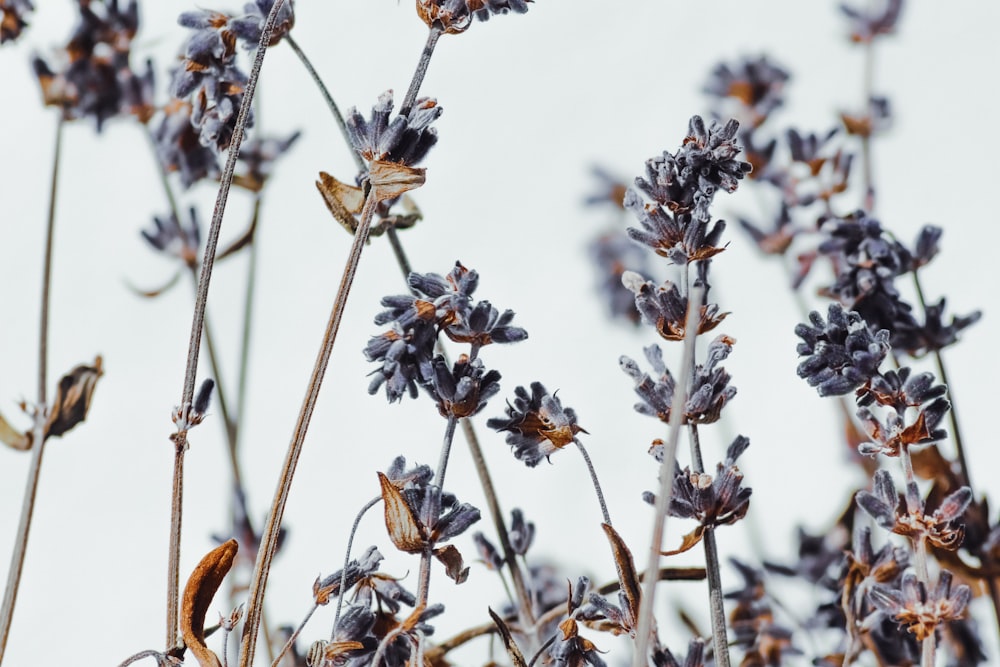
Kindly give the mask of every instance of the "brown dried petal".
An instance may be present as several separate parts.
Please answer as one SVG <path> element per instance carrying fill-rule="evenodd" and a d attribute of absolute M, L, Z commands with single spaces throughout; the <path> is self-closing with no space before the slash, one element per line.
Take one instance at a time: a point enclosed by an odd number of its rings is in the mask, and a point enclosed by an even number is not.
<path fill-rule="evenodd" d="M 354 215 L 361 212 L 364 202 L 364 195 L 362 189 L 341 182 L 326 172 L 319 172 L 319 179 L 315 183 L 328 208 L 337 221 L 342 225 L 353 235 L 356 231 L 358 223 Z"/>
<path fill-rule="evenodd" d="M 446 574 L 458 584 L 465 583 L 469 573 L 469 568 L 465 566 L 462 556 L 456 547 L 452 545 L 447 545 L 433 550 L 433 554 L 446 568 Z"/>
<path fill-rule="evenodd" d="M 679 554 L 688 551 L 700 542 L 705 532 L 705 526 L 700 525 L 691 532 L 685 535 L 682 539 L 682 543 L 678 549 L 674 550 L 661 552 L 662 556 L 670 556 Z"/>
<path fill-rule="evenodd" d="M 425 181 L 425 168 L 412 167 L 398 163 L 375 160 L 369 164 L 369 178 L 372 188 L 371 195 L 379 202 L 398 197 L 423 185 Z"/>
<path fill-rule="evenodd" d="M 640 580 L 635 567 L 633 556 L 624 541 L 610 524 L 602 524 L 603 529 L 607 536 L 612 549 L 615 564 L 622 590 L 628 603 L 631 619 L 639 619 L 639 613 L 641 590 Z"/>
<path fill-rule="evenodd" d="M 17 450 L 26 451 L 30 449 L 32 444 L 31 433 L 23 433 L 14 428 L 1 414 L 0 416 L 0 441 L 9 446 Z"/>
<path fill-rule="evenodd" d="M 418 521 L 400 491 L 381 471 L 378 475 L 381 485 L 386 527 L 391 540 L 398 549 L 408 553 L 422 553 L 426 543 Z"/>
<path fill-rule="evenodd" d="M 85 420 L 98 379 L 103 373 L 101 356 L 97 356 L 92 366 L 78 365 L 60 379 L 44 430 L 45 438 L 52 436 L 60 436 Z"/>
<path fill-rule="evenodd" d="M 508 627 L 498 615 L 489 607 L 488 611 L 497 628 L 511 662 L 514 667 L 527 667 L 528 663 L 514 640 Z"/>
<path fill-rule="evenodd" d="M 220 667 L 221 663 L 215 653 L 208 649 L 205 643 L 204 621 L 211 601 L 226 575 L 232 567 L 238 548 L 238 542 L 234 539 L 230 539 L 207 554 L 198 564 L 189 578 L 184 590 L 181 608 L 181 631 L 185 644 L 195 657 L 201 667 Z"/>

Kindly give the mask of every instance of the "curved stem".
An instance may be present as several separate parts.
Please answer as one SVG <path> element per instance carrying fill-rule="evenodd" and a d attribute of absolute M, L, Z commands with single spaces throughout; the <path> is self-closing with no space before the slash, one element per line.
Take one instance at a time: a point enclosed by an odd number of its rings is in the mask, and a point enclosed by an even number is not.
<path fill-rule="evenodd" d="M 126 667 L 146 657 L 152 657 L 156 659 L 158 665 L 160 664 L 164 664 L 164 654 L 154 650 L 144 650 L 133 655 L 126 659 L 117 666 L 120 667 Z"/>
<path fill-rule="evenodd" d="M 47 368 L 49 317 L 54 229 L 64 118 L 60 115 L 56 128 L 43 259 L 38 346 L 38 383 L 32 437 L 32 453 L 21 508 L 21 512 L 0 613 L 0 664 L 4 657 L 23 567 L 36 497 L 45 442 L 45 425 L 47 418 Z"/>
<path fill-rule="evenodd" d="M 250 225 L 254 231 L 250 242 L 247 272 L 247 282 L 244 300 L 243 317 L 240 345 L 240 353 L 237 380 L 236 415 L 233 425 L 233 438 L 235 442 L 239 442 L 238 436 L 243 424 L 246 412 L 247 380 L 248 376 L 250 343 L 252 330 L 254 300 L 256 291 L 256 280 L 258 253 L 257 233 L 259 232 L 261 197 L 259 193 L 254 198 L 253 210 Z"/>
<path fill-rule="evenodd" d="M 651 541 L 646 572 L 658 572 L 668 509 L 673 493 L 673 476 L 677 446 L 684 413 L 684 406 L 688 389 L 689 373 L 683 372 L 678 374 L 672 401 L 667 442 L 665 443 L 663 459 L 660 466 L 659 477 L 660 484 L 655 507 Z M 647 655 L 653 624 L 653 607 L 657 578 L 650 576 L 643 579 L 635 649 L 632 662 L 632 667 L 645 667 L 648 663 Z M 700 310 L 697 305 L 702 301 L 703 288 L 695 287 L 689 294 L 681 368 L 688 369 L 693 362 L 697 328 L 700 317 Z"/>
<path fill-rule="evenodd" d="M 453 416 L 449 416 L 446 426 L 446 430 L 443 439 L 441 453 L 440 451 L 438 466 L 435 477 L 435 484 L 439 489 L 443 489 L 446 471 L 458 419 Z"/>
<path fill-rule="evenodd" d="M 578 439 L 574 438 L 574 442 L 583 457 L 589 472 L 598 500 L 602 513 L 604 521 L 608 526 L 612 525 L 602 489 L 590 457 L 583 444 Z"/>
<path fill-rule="evenodd" d="M 432 27 L 429 31 L 427 39 L 419 60 L 414 74 L 399 111 L 399 116 L 406 116 L 412 108 L 416 101 L 418 93 L 423 81 L 438 40 L 442 33 L 440 29 Z"/>
<path fill-rule="evenodd" d="M 332 114 L 336 123 L 342 134 L 346 145 L 351 146 L 349 135 L 344 117 L 338 106 L 316 70 L 309 59 L 291 35 L 287 34 L 284 39 L 303 65 L 320 92 Z M 366 165 L 357 151 L 350 151 L 360 171 L 366 171 Z"/>
<path fill-rule="evenodd" d="M 297 628 L 293 631 L 284 645 L 277 655 L 272 661 L 271 667 L 277 667 L 284 655 L 294 644 L 297 638 L 300 634 L 317 609 L 319 605 L 314 604 L 304 618 Z"/>
<path fill-rule="evenodd" d="M 333 348 L 363 248 L 366 243 L 377 204 L 376 197 L 369 195 L 366 199 L 359 223 L 323 339 L 287 452 L 266 524 L 264 528 L 250 587 L 250 595 L 241 648 L 239 666 L 246 667 L 252 665 L 263 604 L 263 598 L 271 565 L 277 545 L 277 540 L 293 477 Z M 280 7 L 280 0 L 273 7 Z"/>
<path fill-rule="evenodd" d="M 191 328 L 180 407 L 181 423 L 186 423 L 194 392 L 205 310 L 221 225 L 240 147 L 243 139 L 266 50 L 283 0 L 275 0 L 262 29 L 255 57 L 237 116 L 225 166 L 221 180 L 207 237 Z M 187 432 L 182 428 L 175 435 L 175 459 L 168 566 L 167 607 L 167 647 L 171 646 L 175 641 L 178 624 L 179 567 L 182 494 L 183 456 L 187 446 Z M 258 623 L 260 611 L 258 607 L 256 619 Z"/>
<path fill-rule="evenodd" d="M 364 515 L 373 507 L 382 500 L 382 496 L 377 496 L 371 500 L 358 512 L 353 523 L 349 536 L 343 565 L 333 626 L 331 633 L 331 642 L 335 640 L 336 628 L 340 618 L 342 609 L 342 605 L 346 592 L 347 575 L 350 562 L 350 557 L 355 536 L 360 523 Z"/>

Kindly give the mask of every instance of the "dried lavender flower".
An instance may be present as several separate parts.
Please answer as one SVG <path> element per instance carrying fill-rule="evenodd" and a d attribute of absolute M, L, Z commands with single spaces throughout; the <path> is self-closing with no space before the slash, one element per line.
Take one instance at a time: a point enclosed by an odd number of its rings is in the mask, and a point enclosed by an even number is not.
<path fill-rule="evenodd" d="M 241 144 L 237 163 L 243 167 L 242 171 L 234 176 L 233 184 L 243 187 L 253 192 L 260 192 L 273 171 L 275 163 L 279 157 L 286 153 L 301 135 L 300 131 L 296 131 L 287 137 L 282 139 L 272 137 L 260 138 L 256 137 Z"/>
<path fill-rule="evenodd" d="M 533 541 L 535 533 L 535 524 L 532 522 L 526 522 L 522 510 L 516 508 L 511 511 L 511 524 L 508 534 L 512 550 L 515 554 L 525 556 Z"/>
<path fill-rule="evenodd" d="M 736 395 L 736 387 L 729 385 L 730 375 L 718 364 L 726 358 L 732 349 L 733 339 L 723 335 L 712 341 L 706 351 L 706 363 L 696 365 L 685 407 L 684 423 L 710 423 L 717 421 L 725 404 Z M 641 370 L 636 362 L 627 356 L 619 357 L 620 368 L 635 381 L 634 390 L 642 400 L 633 407 L 638 412 L 669 424 L 675 383 L 673 377 L 663 360 L 662 351 L 656 344 L 644 348 L 645 356 L 656 374 L 655 379 Z"/>
<path fill-rule="evenodd" d="M 752 489 L 742 486 L 743 475 L 734 462 L 749 445 L 749 439 L 739 435 L 729 446 L 725 461 L 717 464 L 716 476 L 693 472 L 688 468 L 681 470 L 675 464 L 674 481 L 674 491 L 669 510 L 670 515 L 682 518 L 694 518 L 704 527 L 732 524 L 743 518 L 748 510 Z"/>
<path fill-rule="evenodd" d="M 687 654 L 682 663 L 665 647 L 655 650 L 652 657 L 654 667 L 704 667 L 704 650 L 705 642 L 700 638 L 694 638 L 689 642 Z"/>
<path fill-rule="evenodd" d="M 26 16 L 35 9 L 31 0 L 0 0 L 0 44 L 16 40 L 27 26 Z"/>
<path fill-rule="evenodd" d="M 432 361 L 433 377 L 427 388 L 438 404 L 439 413 L 443 416 L 460 418 L 469 417 L 481 411 L 486 405 L 488 400 L 500 390 L 500 373 L 494 370 L 487 371 L 480 358 L 470 360 L 467 355 L 463 355 L 449 368 L 444 358 L 439 356 Z"/>
<path fill-rule="evenodd" d="M 162 119 L 154 134 L 158 157 L 167 172 L 178 172 L 183 187 L 188 188 L 202 179 L 218 177 L 221 172 L 218 165 L 216 151 L 212 148 L 201 144 L 199 134 L 192 123 L 192 104 L 176 98 L 166 105 Z"/>
<path fill-rule="evenodd" d="M 485 536 L 482 532 L 477 532 L 473 534 L 473 540 L 475 544 L 481 560 L 488 570 L 495 571 L 500 571 L 505 561 L 503 556 L 495 546 Z"/>
<path fill-rule="evenodd" d="M 840 11 L 850 20 L 850 37 L 852 41 L 863 43 L 870 42 L 878 36 L 892 34 L 899 20 L 903 5 L 903 0 L 882 0 L 876 8 L 859 9 L 846 4 L 840 4 Z"/>
<path fill-rule="evenodd" d="M 641 321 L 641 316 L 636 307 L 635 296 L 623 283 L 623 276 L 629 269 L 648 276 L 648 254 L 637 244 L 633 242 L 623 233 L 616 231 L 603 234 L 592 240 L 588 245 L 588 252 L 598 272 L 599 280 L 598 289 L 611 317 L 615 319 L 624 319 L 636 325 Z"/>
<path fill-rule="evenodd" d="M 899 511 L 899 498 L 889 472 L 880 469 L 876 474 L 874 482 L 874 492 L 860 491 L 857 496 L 857 505 L 864 510 L 882 527 L 894 533 L 909 537 L 916 542 L 926 541 L 937 547 L 953 551 L 961 545 L 965 527 L 957 523 L 972 501 L 972 492 L 969 487 L 963 486 L 947 496 L 933 514 L 925 514 L 924 503 L 905 511 Z"/>
<path fill-rule="evenodd" d="M 689 304 L 687 297 L 682 295 L 678 287 L 668 280 L 658 287 L 651 281 L 646 280 L 640 275 L 632 271 L 627 271 L 622 274 L 621 280 L 624 287 L 634 294 L 635 307 L 641 315 L 642 321 L 654 327 L 661 337 L 670 341 L 680 341 L 684 339 Z M 697 334 L 702 334 L 714 329 L 730 313 L 720 313 L 718 304 L 701 305 Z"/>
<path fill-rule="evenodd" d="M 255 0 L 244 5 L 244 15 L 232 19 L 229 23 L 230 28 L 237 38 L 243 41 L 246 49 L 256 49 L 260 40 L 266 20 L 276 0 Z M 268 46 L 273 46 L 289 33 L 295 22 L 293 0 L 283 0 L 268 42 Z"/>
<path fill-rule="evenodd" d="M 729 104 L 723 108 L 727 115 L 733 115 L 739 118 L 741 123 L 756 127 L 764 123 L 772 112 L 784 103 L 783 93 L 785 84 L 791 77 L 785 68 L 770 61 L 765 54 L 755 58 L 746 57 L 735 63 L 719 63 L 714 69 L 710 78 L 703 91 L 712 96 L 718 98 L 720 102 L 734 101 L 738 104 Z"/>
<path fill-rule="evenodd" d="M 959 585 L 952 590 L 952 574 L 946 570 L 942 570 L 939 575 L 938 582 L 933 591 L 928 592 L 923 583 L 918 580 L 915 574 L 908 572 L 904 574 L 899 588 L 880 585 L 873 586 L 868 596 L 870 601 L 883 612 L 892 617 L 914 635 L 918 642 L 932 636 L 936 628 L 943 622 L 960 619 L 964 614 L 971 596 L 971 591 L 968 585 Z"/>
<path fill-rule="evenodd" d="M 172 213 L 166 217 L 154 216 L 154 231 L 141 230 L 141 235 L 155 250 L 182 260 L 186 266 L 192 267 L 196 266 L 199 260 L 200 238 L 200 227 L 196 210 L 192 206 L 189 210 L 189 224 L 185 227 Z"/>
<path fill-rule="evenodd" d="M 372 109 L 371 119 L 366 121 L 356 108 L 349 109 L 346 120 L 349 137 L 354 150 L 368 162 L 388 162 L 411 166 L 420 162 L 437 140 L 436 130 L 429 125 L 440 116 L 442 110 L 432 98 L 420 98 L 405 116 L 397 115 L 390 121 L 393 105 L 392 90 L 381 94 L 377 103 Z"/>
<path fill-rule="evenodd" d="M 577 433 L 587 432 L 578 425 L 575 411 L 571 408 L 563 408 L 560 399 L 554 394 L 550 395 L 540 382 L 532 382 L 530 395 L 523 386 L 516 387 L 514 403 L 507 402 L 506 417 L 491 418 L 486 425 L 494 430 L 507 432 L 506 443 L 513 448 L 515 457 L 530 467 L 534 467 L 543 459 L 547 460 L 550 455 L 574 441 Z"/>
<path fill-rule="evenodd" d="M 889 351 L 889 332 L 883 329 L 874 335 L 865 320 L 857 312 L 845 310 L 839 303 L 830 304 L 826 322 L 816 310 L 810 314 L 810 325 L 800 324 L 795 327 L 795 334 L 804 341 L 797 345 L 798 355 L 808 357 L 797 366 L 797 374 L 818 390 L 820 396 L 843 395 L 865 384 L 878 373 L 878 368 Z"/>
<path fill-rule="evenodd" d="M 440 30 L 446 34 L 460 34 L 471 26 L 473 17 L 481 21 L 487 21 L 492 15 L 512 13 L 527 13 L 529 3 L 534 0 L 417 0 L 416 8 L 419 17 L 427 24 L 428 28 Z"/>

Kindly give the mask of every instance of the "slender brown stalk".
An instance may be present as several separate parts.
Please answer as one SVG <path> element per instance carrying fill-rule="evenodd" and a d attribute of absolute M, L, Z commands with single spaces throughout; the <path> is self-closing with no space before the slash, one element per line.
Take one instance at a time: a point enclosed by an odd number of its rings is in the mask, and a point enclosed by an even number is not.
<path fill-rule="evenodd" d="M 276 0 L 265 22 L 237 117 L 206 241 L 192 322 L 180 407 L 180 423 L 186 423 L 194 392 L 205 312 L 220 230 L 240 148 L 243 139 L 266 50 L 283 0 Z M 166 646 L 170 646 L 175 642 L 178 623 L 179 568 L 183 480 L 183 459 L 187 444 L 187 431 L 181 428 L 175 435 L 175 461 L 172 488 L 170 540 L 168 561 Z"/>
<path fill-rule="evenodd" d="M 343 115 L 331 94 L 309 59 L 295 40 L 289 34 L 283 37 L 307 71 L 323 98 L 331 112 L 347 146 L 351 145 L 346 123 Z M 359 170 L 365 170 L 365 165 L 359 154 L 354 150 L 350 151 L 354 158 Z"/>
<path fill-rule="evenodd" d="M 286 652 L 291 648 L 302 631 L 320 605 L 314 604 L 310 609 L 300 624 L 291 634 L 286 642 L 276 656 L 273 658 L 271 667 L 277 667 Z"/>
<path fill-rule="evenodd" d="M 594 467 L 589 454 L 584 446 L 578 439 L 574 438 L 573 442 L 577 447 L 583 457 L 593 484 L 602 513 L 604 523 L 610 526 L 612 524 L 606 503 L 605 498 Z"/>
<path fill-rule="evenodd" d="M 655 506 L 651 541 L 646 572 L 658 572 L 669 505 L 673 494 L 673 472 L 678 440 L 682 424 L 690 373 L 678 373 L 672 401 L 668 435 L 659 472 L 659 488 Z M 642 591 L 632 667 L 645 667 L 648 663 L 647 656 L 653 624 L 653 606 L 657 577 L 645 577 L 642 583 Z M 703 299 L 704 288 L 696 286 L 689 294 L 681 368 L 686 369 L 693 363 L 697 330 L 700 314 L 699 305 Z"/>
<path fill-rule="evenodd" d="M 45 425 L 47 418 L 47 358 L 54 226 L 64 120 L 61 115 L 57 121 L 43 259 L 38 347 L 38 383 L 32 435 L 32 451 L 22 504 L 20 518 L 2 603 L 0 610 L 0 664 L 5 653 L 24 562 L 38 485 L 45 442 Z"/>
<path fill-rule="evenodd" d="M 250 667 L 253 663 L 257 634 L 261 620 L 264 593 L 269 575 L 271 562 L 277 547 L 277 540 L 293 477 L 326 370 L 363 249 L 366 243 L 377 204 L 375 196 L 368 196 L 366 200 L 321 345 L 279 478 L 278 484 L 267 520 L 261 536 L 261 543 L 251 581 L 249 598 L 239 660 L 240 667 Z"/>
<path fill-rule="evenodd" d="M 442 33 L 440 29 L 433 27 L 429 29 L 429 31 L 427 39 L 416 68 L 415 72 L 400 108 L 399 115 L 406 116 L 412 108 L 416 101 L 420 89 L 438 40 Z"/>

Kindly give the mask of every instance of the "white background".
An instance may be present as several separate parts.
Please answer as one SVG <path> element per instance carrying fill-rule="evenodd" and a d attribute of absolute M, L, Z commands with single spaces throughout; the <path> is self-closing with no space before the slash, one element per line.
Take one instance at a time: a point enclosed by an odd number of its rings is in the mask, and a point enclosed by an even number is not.
<path fill-rule="evenodd" d="M 484 360 L 502 372 L 504 389 L 483 416 L 496 416 L 515 386 L 539 379 L 577 411 L 618 528 L 643 563 L 651 515 L 638 493 L 655 485 L 654 463 L 644 452 L 664 427 L 633 412 L 631 382 L 616 366 L 620 354 L 638 357 L 654 336 L 607 323 L 584 246 L 597 232 L 625 222 L 580 203 L 595 185 L 588 169 L 598 163 L 628 179 L 642 171 L 644 159 L 678 146 L 692 113 L 708 113 L 708 100 L 699 92 L 716 61 L 766 53 L 792 70 L 787 106 L 774 124 L 824 132 L 861 100 L 862 61 L 833 2 L 538 1 L 527 15 L 502 17 L 441 40 L 423 89 L 444 107 L 424 189 L 415 194 L 426 220 L 402 236 L 417 271 L 447 272 L 457 258 L 482 274 L 478 296 L 515 311 L 530 340 L 484 351 Z M 56 231 L 49 385 L 74 365 L 102 353 L 106 366 L 87 423 L 47 447 L 33 529 L 5 665 L 115 664 L 141 648 L 162 648 L 172 450 L 170 412 L 180 397 L 192 302 L 189 280 L 153 302 L 137 298 L 126 286 L 156 287 L 172 275 L 173 266 L 148 248 L 137 232 L 167 210 L 146 139 L 132 121 L 118 121 L 98 136 L 87 121 L 66 128 Z M 984 317 L 947 356 L 977 489 L 1000 499 L 995 419 L 998 368 L 996 171 L 997 43 L 992 37 L 1000 6 L 968 0 L 908 6 L 898 35 L 879 44 L 875 84 L 896 109 L 895 126 L 874 148 L 879 219 L 908 243 L 926 222 L 944 226 L 943 253 L 924 274 L 931 299 L 946 293 L 951 313 L 983 308 Z M 260 271 L 243 460 L 257 525 L 266 511 L 351 239 L 328 215 L 312 184 L 319 169 L 350 181 L 355 169 L 320 98 L 290 50 L 281 46 L 268 52 L 261 87 L 260 127 L 271 133 L 305 132 L 268 187 L 260 230 Z M 726 233 L 731 246 L 713 265 L 715 296 L 730 315 L 721 329 L 739 341 L 727 365 L 739 390 L 723 424 L 703 430 L 710 462 L 737 431 L 752 440 L 741 464 L 754 491 L 750 522 L 721 532 L 724 555 L 790 560 L 796 524 L 823 532 L 863 479 L 847 460 L 835 408 L 796 377 L 793 327 L 800 317 L 778 264 L 762 259 L 734 223 Z M 348 527 L 359 507 L 378 492 L 376 476 L 397 454 L 434 465 L 444 424 L 426 397 L 394 406 L 365 393 L 371 367 L 361 356 L 381 296 L 405 290 L 387 244 L 378 238 L 365 253 L 285 515 L 291 536 L 272 573 L 267 614 L 279 623 L 297 623 L 309 606 L 312 579 L 340 567 Z M 20 43 L 0 49 L 0 305 L 0 412 L 25 426 L 15 403 L 34 397 L 40 263 L 55 122 L 54 111 L 41 108 L 28 57 L 63 45 L 74 20 L 71 2 L 45 2 Z M 295 34 L 342 106 L 368 109 L 385 88 L 404 92 L 427 32 L 408 1 L 298 3 Z M 580 456 L 567 450 L 532 471 L 523 467 L 480 419 L 480 435 L 505 508 L 519 506 L 539 525 L 535 557 L 559 559 L 567 575 L 614 576 L 596 505 Z M 229 476 L 218 418 L 196 429 L 187 458 L 182 580 L 226 528 Z M 235 374 L 245 261 L 236 258 L 217 267 L 209 305 L 230 386 Z M 454 612 L 438 620 L 440 638 L 484 617 L 503 597 L 493 576 L 476 565 L 463 593 L 436 572 L 430 591 Z M 163 73 L 186 38 L 174 18 L 188 3 L 146 3 L 133 61 L 152 55 Z M 5 564 L 13 542 L 29 455 L 0 448 L 0 558 Z M 376 542 L 387 557 L 385 568 L 415 589 L 416 559 L 392 553 L 377 511 L 364 522 L 357 548 Z M 457 440 L 447 482 L 461 499 L 483 506 L 464 443 Z M 752 192 L 718 197 L 714 214 L 734 221 L 740 211 L 760 218 Z M 234 238 L 247 223 L 250 199 L 234 191 L 222 237 Z M 181 197 L 208 221 L 215 188 L 203 183 Z M 676 587 L 694 616 L 708 627 L 700 584 Z M 320 612 L 305 634 L 306 642 L 328 635 L 331 616 Z M 993 614 L 976 603 L 988 635 Z M 472 560 L 471 540 L 465 535 L 457 543 Z M 682 526 L 673 522 L 667 539 L 678 540 Z M 700 549 L 676 562 L 698 564 Z M 740 580 L 727 566 L 726 588 Z M 479 650 L 463 662 L 482 662 Z"/>

